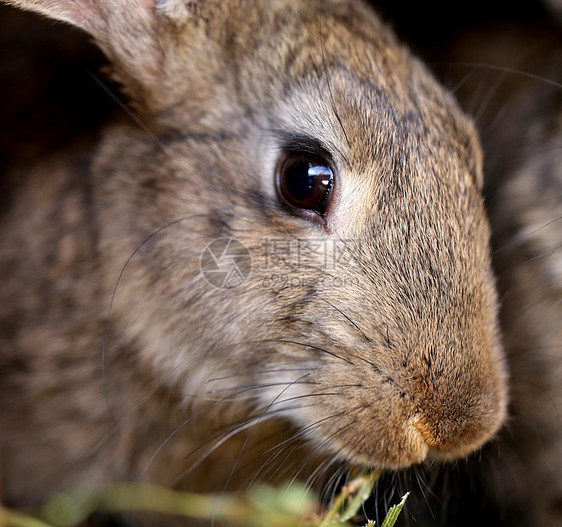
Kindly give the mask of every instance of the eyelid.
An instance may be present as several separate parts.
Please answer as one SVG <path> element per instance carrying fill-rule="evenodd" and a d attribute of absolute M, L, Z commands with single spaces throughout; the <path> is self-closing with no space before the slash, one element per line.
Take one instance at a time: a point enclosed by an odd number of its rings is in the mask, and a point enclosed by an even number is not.
<path fill-rule="evenodd" d="M 335 166 L 334 159 L 327 147 L 318 139 L 300 133 L 281 131 L 273 131 L 281 144 L 281 150 L 297 152 L 325 159 L 334 171 Z"/>

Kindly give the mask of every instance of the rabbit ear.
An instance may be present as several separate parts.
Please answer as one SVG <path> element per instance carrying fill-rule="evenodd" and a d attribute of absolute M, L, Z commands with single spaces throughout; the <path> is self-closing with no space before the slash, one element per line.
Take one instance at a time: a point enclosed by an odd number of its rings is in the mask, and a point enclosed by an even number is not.
<path fill-rule="evenodd" d="M 24 10 L 33 11 L 47 16 L 51 18 L 67 22 L 84 30 L 93 35 L 97 39 L 104 40 L 109 31 L 150 22 L 150 18 L 159 13 L 177 21 L 189 17 L 189 11 L 197 7 L 197 2 L 184 2 L 180 0 L 1 0 L 5 3 Z"/>
<path fill-rule="evenodd" d="M 99 46 L 112 62 L 114 76 L 124 85 L 125 89 L 136 101 L 146 105 L 151 101 L 147 94 L 155 91 L 161 79 L 165 52 L 161 42 L 162 36 L 187 22 L 190 16 L 190 11 L 197 9 L 198 1 L 192 2 L 181 0 L 1 0 L 4 2 L 22 9 L 39 13 L 51 18 L 69 23 L 82 29 L 92 35 Z"/>

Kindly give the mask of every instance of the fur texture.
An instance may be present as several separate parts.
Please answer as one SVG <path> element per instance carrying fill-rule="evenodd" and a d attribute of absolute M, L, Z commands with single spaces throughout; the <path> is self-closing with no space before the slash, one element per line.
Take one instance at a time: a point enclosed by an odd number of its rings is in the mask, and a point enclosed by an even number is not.
<path fill-rule="evenodd" d="M 493 437 L 503 422 L 507 403 L 506 370 L 499 338 L 495 286 L 490 264 L 489 229 L 481 195 L 482 157 L 474 127 L 445 92 L 368 8 L 357 2 L 207 1 L 151 6 L 141 2 L 81 2 L 12 2 L 90 31 L 112 62 L 114 73 L 133 103 L 138 120 L 110 126 L 89 147 L 38 162 L 3 220 L 0 277 L 2 281 L 0 370 L 1 442 L 7 503 L 20 506 L 40 503 L 55 491 L 78 487 L 92 489 L 114 480 L 136 480 L 204 491 L 244 486 L 256 478 L 313 477 L 343 463 L 396 469 L 434 458 L 462 458 Z M 318 143 L 329 154 L 336 177 L 332 201 L 325 218 L 295 214 L 277 196 L 274 173 L 289 137 L 292 144 Z M 210 241 L 233 236 L 248 248 L 253 260 L 251 275 L 235 289 L 216 289 L 204 280 L 199 257 Z M 309 239 L 326 247 L 345 246 L 348 256 L 329 268 L 320 252 L 307 252 L 307 263 L 271 260 L 267 242 L 290 243 Z M 291 282 L 270 282 L 287 275 Z"/>

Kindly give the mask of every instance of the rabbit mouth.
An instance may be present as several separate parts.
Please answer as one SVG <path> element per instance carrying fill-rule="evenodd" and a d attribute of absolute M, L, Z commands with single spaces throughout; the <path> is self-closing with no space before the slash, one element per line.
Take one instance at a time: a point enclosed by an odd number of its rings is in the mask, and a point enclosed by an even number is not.
<path fill-rule="evenodd" d="M 381 461 L 373 462 L 373 458 L 361 460 L 363 464 L 370 466 L 381 466 L 388 469 L 402 469 L 422 463 L 426 460 L 430 448 L 417 427 L 410 422 L 403 431 L 400 438 L 397 438 L 393 441 L 388 441 L 385 451 L 381 452 Z"/>

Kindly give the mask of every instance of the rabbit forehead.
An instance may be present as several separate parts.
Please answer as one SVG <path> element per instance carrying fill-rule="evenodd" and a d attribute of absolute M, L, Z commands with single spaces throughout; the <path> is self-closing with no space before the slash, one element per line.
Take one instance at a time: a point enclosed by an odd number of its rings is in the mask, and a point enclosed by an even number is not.
<path fill-rule="evenodd" d="M 419 61 L 410 56 L 380 24 L 374 17 L 368 17 L 353 32 L 336 17 L 323 13 L 302 22 L 308 29 L 294 35 L 284 32 L 269 42 L 284 59 L 271 62 L 269 52 L 260 52 L 269 80 L 263 97 L 257 80 L 259 75 L 250 76 L 255 85 L 246 87 L 248 92 L 257 94 L 261 101 L 255 101 L 276 129 L 312 137 L 320 141 L 346 169 L 358 174 L 371 173 L 373 165 L 390 169 L 407 155 L 416 160 L 421 172 L 437 172 L 442 165 L 456 163 L 455 172 L 463 172 L 475 181 L 481 180 L 481 153 L 473 125 L 460 111 L 449 94 L 437 84 Z M 315 28 L 318 35 L 312 43 L 308 36 Z"/>

